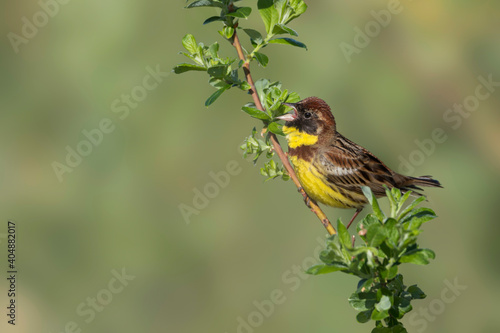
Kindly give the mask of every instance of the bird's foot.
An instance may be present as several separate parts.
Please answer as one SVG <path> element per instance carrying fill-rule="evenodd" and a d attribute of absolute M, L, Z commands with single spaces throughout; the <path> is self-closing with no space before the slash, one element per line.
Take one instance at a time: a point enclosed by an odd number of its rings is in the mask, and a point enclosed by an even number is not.
<path fill-rule="evenodd" d="M 347 230 L 353 222 L 357 216 L 362 210 L 364 208 L 358 208 L 353 216 L 347 226 Z"/>

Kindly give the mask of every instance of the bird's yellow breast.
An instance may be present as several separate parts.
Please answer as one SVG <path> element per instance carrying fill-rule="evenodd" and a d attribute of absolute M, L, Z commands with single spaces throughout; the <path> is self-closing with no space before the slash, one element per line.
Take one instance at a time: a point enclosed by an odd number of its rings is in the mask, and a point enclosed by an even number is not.
<path fill-rule="evenodd" d="M 290 160 L 294 167 L 297 176 L 302 186 L 308 195 L 314 200 L 329 206 L 340 208 L 356 208 L 360 206 L 360 202 L 355 202 L 343 195 L 335 185 L 328 182 L 328 181 L 318 170 L 312 163 L 300 158 L 296 156 L 290 156 Z"/>
<path fill-rule="evenodd" d="M 302 186 L 308 195 L 314 200 L 327 205 L 339 208 L 356 208 L 360 206 L 360 203 L 354 201 L 342 194 L 338 187 L 328 181 L 324 175 L 325 173 L 318 169 L 323 167 L 317 163 L 313 165 L 314 158 L 309 161 L 302 158 L 294 154 L 297 148 L 302 147 L 308 149 L 309 147 L 302 146 L 312 146 L 318 142 L 318 136 L 309 134 L 298 130 L 297 128 L 284 126 L 283 131 L 288 142 L 289 150 L 290 160 L 293 165 L 298 178 Z"/>

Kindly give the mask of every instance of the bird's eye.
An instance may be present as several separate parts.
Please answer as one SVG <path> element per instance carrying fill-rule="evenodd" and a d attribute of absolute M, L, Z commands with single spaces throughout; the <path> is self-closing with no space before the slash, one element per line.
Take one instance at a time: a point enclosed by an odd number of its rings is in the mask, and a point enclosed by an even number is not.
<path fill-rule="evenodd" d="M 311 112 L 306 112 L 305 111 L 304 116 L 306 119 L 311 118 L 312 114 Z"/>

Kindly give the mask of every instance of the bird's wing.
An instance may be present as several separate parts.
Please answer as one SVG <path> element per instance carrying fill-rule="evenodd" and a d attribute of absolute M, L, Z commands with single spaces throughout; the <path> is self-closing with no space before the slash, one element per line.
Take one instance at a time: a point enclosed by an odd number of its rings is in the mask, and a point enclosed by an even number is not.
<path fill-rule="evenodd" d="M 318 161 L 322 166 L 327 180 L 340 188 L 362 194 L 361 186 L 369 186 L 375 195 L 380 196 L 385 194 L 384 184 L 390 188 L 397 187 L 401 176 L 390 169 L 375 156 L 365 149 L 339 134 L 338 136 L 325 152 L 319 155 Z"/>

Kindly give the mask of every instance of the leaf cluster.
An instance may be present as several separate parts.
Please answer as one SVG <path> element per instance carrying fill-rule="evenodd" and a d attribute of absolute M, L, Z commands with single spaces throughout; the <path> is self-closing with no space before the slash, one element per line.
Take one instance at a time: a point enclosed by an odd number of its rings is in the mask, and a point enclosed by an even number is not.
<path fill-rule="evenodd" d="M 421 231 L 420 227 L 424 223 L 436 217 L 435 213 L 431 209 L 416 207 L 426 198 L 418 197 L 403 210 L 403 206 L 412 192 L 407 192 L 402 195 L 399 189 L 386 189 L 386 194 L 390 202 L 391 213 L 388 217 L 381 209 L 375 196 L 367 186 L 362 189 L 373 209 L 373 213 L 366 216 L 357 226 L 357 232 L 364 244 L 355 246 L 353 238 L 339 219 L 337 226 L 338 234 L 328 238 L 326 249 L 320 253 L 321 264 L 312 267 L 306 272 L 316 275 L 338 271 L 354 275 L 360 278 L 357 289 L 348 300 L 355 310 L 361 311 L 357 316 L 357 320 L 362 323 L 374 320 L 377 327 L 371 332 L 407 332 L 399 320 L 412 309 L 411 300 L 424 298 L 425 294 L 415 285 L 407 287 L 403 282 L 403 277 L 398 271 L 401 263 L 411 263 L 421 265 L 427 265 L 436 256 L 432 250 L 418 247 L 417 238 Z"/>
<path fill-rule="evenodd" d="M 265 110 L 259 110 L 254 103 L 249 103 L 242 107 L 242 110 L 254 118 L 262 120 L 265 126 L 273 133 L 279 135 L 284 136 L 281 125 L 274 121 L 276 117 L 283 115 L 291 109 L 290 107 L 283 105 L 283 103 L 294 103 L 300 101 L 300 96 L 294 92 L 289 93 L 287 89 L 282 90 L 282 85 L 279 81 L 271 83 L 268 79 L 260 79 L 255 82 L 255 87 L 260 100 Z"/>
<path fill-rule="evenodd" d="M 232 43 L 236 29 L 240 29 L 247 34 L 254 48 L 251 52 L 245 51 L 246 60 L 238 62 L 237 67 L 232 70 L 231 65 L 236 59 L 223 59 L 218 56 L 219 44 L 215 43 L 209 46 L 205 46 L 201 43 L 197 44 L 193 35 L 189 34 L 183 38 L 183 46 L 188 52 L 180 52 L 195 63 L 183 63 L 174 67 L 174 72 L 178 74 L 190 71 L 206 71 L 210 77 L 209 83 L 218 90 L 207 99 L 205 105 L 209 106 L 224 92 L 232 87 L 238 87 L 245 91 L 251 88 L 246 81 L 238 79 L 238 72 L 245 62 L 257 61 L 261 66 L 266 67 L 269 61 L 268 57 L 259 50 L 271 44 L 286 44 L 306 48 L 305 44 L 290 38 L 282 37 L 275 37 L 276 35 L 289 34 L 293 36 L 298 36 L 297 32 L 286 25 L 305 12 L 308 6 L 301 0 L 258 0 L 258 8 L 266 29 L 267 34 L 264 38 L 258 30 L 239 27 L 239 19 L 248 18 L 252 11 L 251 7 L 238 7 L 234 3 L 239 1 L 219 0 L 198 0 L 188 4 L 185 8 L 214 7 L 221 9 L 220 15 L 207 18 L 203 24 L 219 21 L 223 23 L 223 28 L 218 33 Z"/>
<path fill-rule="evenodd" d="M 232 65 L 236 60 L 232 58 L 222 58 L 219 54 L 219 44 L 216 42 L 207 47 L 202 43 L 197 44 L 194 35 L 188 34 L 183 38 L 182 43 L 184 47 L 188 52 L 182 52 L 180 53 L 192 60 L 195 64 L 183 63 L 174 67 L 174 73 L 179 74 L 189 71 L 205 71 L 210 75 L 209 83 L 218 90 L 206 100 L 205 105 L 209 106 L 225 91 L 233 87 L 237 87 L 245 91 L 251 88 L 249 84 L 244 80 L 239 79 L 239 68 L 241 68 L 241 61 L 233 70 Z"/>
<path fill-rule="evenodd" d="M 252 36 L 249 34 L 252 40 L 252 44 L 258 48 L 257 50 L 269 44 L 279 44 L 290 45 L 300 47 L 307 49 L 306 45 L 294 39 L 286 37 L 275 37 L 278 35 L 288 34 L 295 37 L 298 37 L 298 33 L 293 29 L 288 26 L 289 23 L 300 16 L 307 10 L 307 6 L 303 0 L 258 0 L 258 6 L 259 12 L 264 23 L 267 35 L 264 39 L 262 36 Z"/>
<path fill-rule="evenodd" d="M 264 167 L 260 168 L 260 174 L 266 177 L 266 181 L 280 177 L 282 180 L 286 181 L 290 179 L 289 174 L 283 166 L 279 166 L 272 158 L 274 155 L 273 147 L 270 141 L 269 133 L 265 136 L 265 140 L 260 139 L 257 135 L 257 131 L 255 127 L 254 127 L 250 136 L 244 139 L 244 143 L 239 147 L 243 150 L 243 154 L 245 158 L 249 155 L 253 155 L 253 163 L 256 164 L 260 156 L 265 153 L 266 158 L 270 160 L 264 163 Z"/>
<path fill-rule="evenodd" d="M 197 71 L 206 72 L 209 76 L 209 83 L 217 90 L 209 96 L 205 103 L 206 107 L 215 102 L 224 92 L 234 87 L 238 88 L 244 91 L 250 91 L 253 87 L 244 79 L 239 79 L 245 75 L 243 68 L 254 61 L 265 68 L 269 62 L 268 56 L 262 53 L 262 49 L 271 44 L 283 44 L 306 48 L 305 44 L 294 39 L 282 36 L 287 34 L 293 37 L 297 37 L 298 33 L 289 27 L 289 23 L 304 13 L 308 7 L 303 0 L 258 0 L 257 6 L 265 28 L 265 34 L 253 29 L 240 26 L 240 20 L 248 18 L 252 11 L 251 7 L 240 7 L 235 4 L 240 1 L 218 0 L 197 0 L 188 4 L 185 8 L 211 7 L 220 9 L 220 15 L 208 17 L 203 23 L 222 22 L 222 28 L 218 33 L 233 45 L 236 30 L 242 31 L 249 37 L 253 50 L 248 51 L 243 48 L 244 60 L 237 61 L 233 58 L 227 58 L 220 56 L 218 42 L 206 46 L 202 43 L 198 43 L 193 35 L 189 34 L 184 36 L 182 43 L 187 52 L 180 53 L 190 59 L 191 63 L 181 63 L 174 67 L 173 71 L 178 74 L 190 71 Z M 263 106 L 262 111 L 253 103 L 248 103 L 242 107 L 243 111 L 252 117 L 261 121 L 264 129 L 262 133 L 267 133 L 265 141 L 259 140 L 255 137 L 255 128 L 250 136 L 246 138 L 241 147 L 244 151 L 244 156 L 253 155 L 254 164 L 265 150 L 268 160 L 260 170 L 261 174 L 265 176 L 266 180 L 278 178 L 288 180 L 289 176 L 282 165 L 278 165 L 272 158 L 274 154 L 270 148 L 269 132 L 283 136 L 282 125 L 277 122 L 275 118 L 291 110 L 281 103 L 297 103 L 300 99 L 298 94 L 282 88 L 281 82 L 272 82 L 267 79 L 260 79 L 255 82 L 255 89 Z"/>

